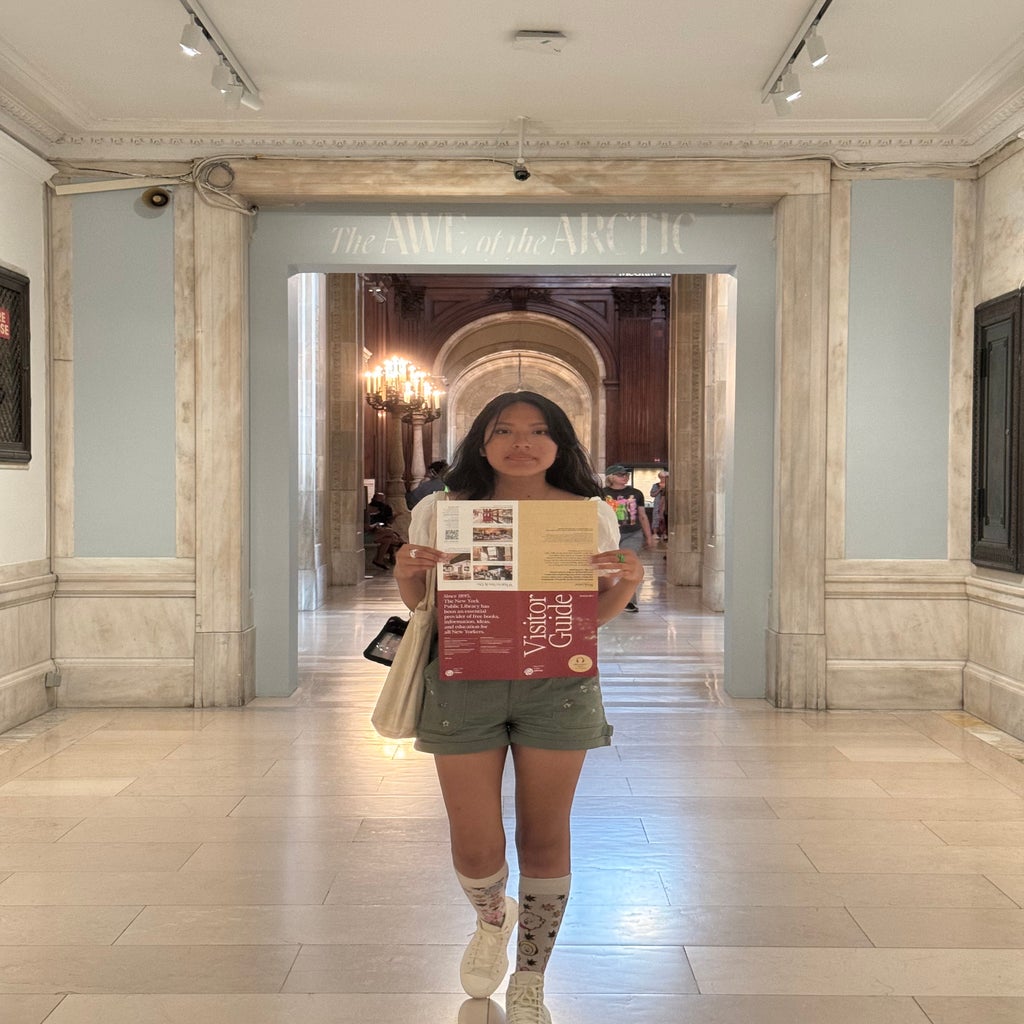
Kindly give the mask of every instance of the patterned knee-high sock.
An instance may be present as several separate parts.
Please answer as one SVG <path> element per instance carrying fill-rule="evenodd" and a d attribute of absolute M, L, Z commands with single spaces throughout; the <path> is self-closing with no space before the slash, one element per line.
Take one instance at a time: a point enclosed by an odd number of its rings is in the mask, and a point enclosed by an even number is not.
<path fill-rule="evenodd" d="M 469 878 L 456 871 L 457 878 L 481 921 L 499 927 L 503 924 L 505 913 L 505 894 L 509 870 L 506 862 L 499 871 L 484 879 L 475 879 Z"/>
<path fill-rule="evenodd" d="M 543 973 L 555 943 L 569 897 L 571 874 L 563 877 L 540 879 L 521 877 L 519 887 L 519 922 L 516 970 Z"/>

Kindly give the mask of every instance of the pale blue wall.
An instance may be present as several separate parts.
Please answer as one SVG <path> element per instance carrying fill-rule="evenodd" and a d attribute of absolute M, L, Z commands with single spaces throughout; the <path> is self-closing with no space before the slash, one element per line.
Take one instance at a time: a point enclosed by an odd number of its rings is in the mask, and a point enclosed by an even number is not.
<path fill-rule="evenodd" d="M 853 183 L 852 205 L 847 414 L 846 521 L 846 557 L 853 559 L 944 559 L 947 555 L 947 471 L 949 447 L 949 381 L 953 220 L 953 182 L 944 180 L 857 181 Z"/>
<path fill-rule="evenodd" d="M 175 380 L 173 262 L 173 209 L 152 210 L 141 205 L 139 190 L 76 195 L 73 205 L 74 488 L 75 555 L 88 557 L 175 556 Z"/>
<path fill-rule="evenodd" d="M 774 216 L 770 209 L 716 206 L 589 208 L 577 204 L 565 207 L 472 207 L 422 210 L 412 207 L 321 207 L 260 213 L 251 249 L 251 442 L 252 574 L 256 636 L 257 694 L 289 694 L 296 686 L 297 565 L 295 544 L 297 513 L 296 351 L 289 334 L 287 277 L 297 272 L 389 272 L 542 273 L 578 274 L 628 272 L 679 273 L 734 272 L 737 277 L 736 409 L 729 425 L 725 645 L 726 687 L 731 696 L 765 696 L 765 645 L 771 578 L 775 296 Z"/>

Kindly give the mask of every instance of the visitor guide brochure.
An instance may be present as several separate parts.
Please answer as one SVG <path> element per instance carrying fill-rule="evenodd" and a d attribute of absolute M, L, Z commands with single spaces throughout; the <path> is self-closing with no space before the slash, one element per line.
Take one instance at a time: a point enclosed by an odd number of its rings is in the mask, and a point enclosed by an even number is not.
<path fill-rule="evenodd" d="M 598 546 L 598 510 L 594 501 L 484 501 L 437 502 L 437 547 L 449 555 L 437 573 L 440 672 L 446 677 L 476 680 L 586 676 L 597 674 L 597 576 L 590 561 Z"/>

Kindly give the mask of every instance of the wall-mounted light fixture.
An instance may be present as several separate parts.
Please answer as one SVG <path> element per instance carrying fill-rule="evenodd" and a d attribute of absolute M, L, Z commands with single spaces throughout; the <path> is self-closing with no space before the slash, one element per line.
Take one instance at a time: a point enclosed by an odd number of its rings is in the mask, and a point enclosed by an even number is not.
<path fill-rule="evenodd" d="M 779 116 L 788 116 L 791 112 L 790 105 L 802 96 L 799 80 L 794 68 L 794 63 L 801 52 L 806 51 L 811 67 L 818 68 L 828 60 L 829 52 L 818 27 L 821 20 L 834 0 L 815 0 L 796 33 L 789 43 L 762 89 L 761 100 L 763 104 L 771 99 Z"/>
<path fill-rule="evenodd" d="M 259 90 L 236 57 L 205 11 L 197 0 L 178 0 L 190 18 L 183 29 L 179 45 L 182 51 L 188 58 L 194 58 L 210 51 L 218 59 L 212 77 L 212 84 L 224 97 L 229 106 L 243 105 L 257 112 L 263 105 Z"/>

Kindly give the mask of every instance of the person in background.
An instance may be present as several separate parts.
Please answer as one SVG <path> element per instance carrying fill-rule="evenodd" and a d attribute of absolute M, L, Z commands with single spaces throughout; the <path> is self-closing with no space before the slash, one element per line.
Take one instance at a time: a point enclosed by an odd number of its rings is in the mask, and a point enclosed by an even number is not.
<path fill-rule="evenodd" d="M 366 508 L 365 529 L 377 546 L 377 550 L 372 562 L 377 567 L 387 570 L 394 565 L 395 553 L 405 541 L 398 532 L 391 527 L 394 517 L 393 508 L 386 502 L 384 492 L 376 492 Z"/>
<path fill-rule="evenodd" d="M 652 516 L 652 530 L 657 540 L 667 540 L 668 534 L 668 505 L 667 501 L 668 491 L 667 479 L 669 475 L 667 471 L 663 470 L 658 472 L 658 480 L 652 487 L 650 492 L 653 499 Z"/>
<path fill-rule="evenodd" d="M 406 498 L 410 511 L 425 495 L 444 489 L 443 475 L 448 466 L 446 462 L 442 460 L 431 462 L 427 469 L 427 473 L 423 480 L 408 492 Z"/>
<path fill-rule="evenodd" d="M 612 728 L 606 721 L 598 676 L 476 681 L 441 678 L 436 657 L 425 668 L 425 692 L 415 747 L 433 755 L 449 821 L 453 864 L 460 883 L 477 914 L 477 928 L 459 967 L 462 985 L 471 998 L 486 999 L 500 986 L 510 963 L 506 950 L 512 932 L 518 931 L 517 961 L 506 990 L 506 1024 L 552 1024 L 544 999 L 544 973 L 564 915 L 570 888 L 570 817 L 577 783 L 588 750 L 609 745 Z M 634 550 L 619 550 L 619 533 L 614 515 L 604 502 L 589 459 L 563 409 L 541 395 L 524 391 L 501 394 L 482 408 L 457 451 L 445 479 L 454 500 L 589 501 L 597 502 L 598 542 L 591 563 L 598 575 L 597 618 L 599 626 L 620 614 L 645 572 Z M 409 543 L 399 550 L 394 574 L 403 604 L 413 609 L 424 595 L 428 571 L 446 561 L 446 553 L 429 545 L 439 495 L 432 495 L 414 508 Z M 510 750 L 515 774 L 516 846 L 520 876 L 517 901 L 505 893 L 509 875 L 503 819 L 502 778 Z"/>
<path fill-rule="evenodd" d="M 640 490 L 629 485 L 630 470 L 621 463 L 607 467 L 606 474 L 607 485 L 603 490 L 603 496 L 615 513 L 620 531 L 620 548 L 637 552 L 646 547 L 654 547 L 655 541 L 646 512 L 644 496 Z M 638 612 L 638 605 L 632 597 L 625 606 L 625 611 Z"/>

